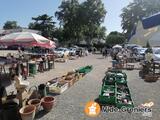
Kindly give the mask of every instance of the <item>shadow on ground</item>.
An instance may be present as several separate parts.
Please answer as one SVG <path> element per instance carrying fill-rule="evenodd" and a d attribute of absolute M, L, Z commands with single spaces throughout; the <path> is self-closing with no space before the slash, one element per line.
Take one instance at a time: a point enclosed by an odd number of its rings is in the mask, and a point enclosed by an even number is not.
<path fill-rule="evenodd" d="M 46 115 L 47 114 L 49 113 L 44 110 L 42 110 L 40 111 L 36 114 L 35 119 L 39 119 Z"/>
<path fill-rule="evenodd" d="M 106 59 L 103 57 L 98 57 L 100 58 L 95 58 L 98 59 Z"/>

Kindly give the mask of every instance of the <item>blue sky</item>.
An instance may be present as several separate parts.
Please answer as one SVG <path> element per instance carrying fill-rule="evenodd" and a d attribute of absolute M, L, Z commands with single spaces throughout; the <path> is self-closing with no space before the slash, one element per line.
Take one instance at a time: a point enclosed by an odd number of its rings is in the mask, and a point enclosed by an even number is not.
<path fill-rule="evenodd" d="M 13 20 L 17 21 L 19 25 L 23 27 L 27 27 L 30 22 L 33 21 L 30 19 L 34 16 L 37 16 L 45 13 L 50 15 L 54 16 L 54 12 L 58 9 L 58 7 L 61 3 L 62 0 L 1 0 L 0 9 L 0 28 L 2 28 L 3 24 L 8 20 Z M 107 34 L 108 33 L 111 31 L 118 31 L 122 32 L 121 25 L 121 18 L 118 16 L 121 14 L 121 10 L 124 6 L 128 5 L 131 0 L 102 0 L 105 5 L 106 11 L 107 9 L 107 14 L 103 25 L 106 26 L 107 30 Z M 56 21 L 56 18 L 54 18 L 54 21 Z M 84 1 L 82 0 L 81 0 L 79 1 Z"/>

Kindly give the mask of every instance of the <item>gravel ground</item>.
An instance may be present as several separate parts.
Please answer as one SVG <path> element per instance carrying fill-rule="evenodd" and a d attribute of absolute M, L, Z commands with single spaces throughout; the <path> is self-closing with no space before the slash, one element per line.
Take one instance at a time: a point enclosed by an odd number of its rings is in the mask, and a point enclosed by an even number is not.
<path fill-rule="evenodd" d="M 146 117 L 142 116 L 142 113 L 131 113 L 133 114 L 127 113 L 101 113 L 98 117 L 92 118 L 87 117 L 84 113 L 84 107 L 87 101 L 95 100 L 98 96 L 99 94 L 101 89 L 102 79 L 107 68 L 111 66 L 111 60 L 110 58 L 104 59 L 102 59 L 100 55 L 89 55 L 88 57 L 80 58 L 76 60 L 68 61 L 65 63 L 57 63 L 55 64 L 56 68 L 50 71 L 42 73 L 43 74 L 38 73 L 35 77 L 36 78 L 29 78 L 28 81 L 29 81 L 31 85 L 37 85 L 41 83 L 43 83 L 51 79 L 64 74 L 65 73 L 73 69 L 79 68 L 79 67 L 87 65 L 93 65 L 93 70 L 88 74 L 81 80 L 79 81 L 66 91 L 62 94 L 58 96 L 56 96 L 56 101 L 55 106 L 52 110 L 52 111 L 48 113 L 44 113 L 42 110 L 36 119 L 43 120 L 141 120 L 159 120 L 160 118 L 160 92 L 159 94 L 160 88 L 160 80 L 155 83 L 147 83 L 143 80 L 138 77 L 138 70 L 130 71 L 124 71 L 127 73 L 128 79 L 128 85 L 130 89 L 133 101 L 135 106 L 137 106 L 141 104 L 146 102 L 153 101 L 155 105 L 153 107 L 152 117 Z M 7 91 L 13 90 L 13 85 L 11 85 L 7 87 Z"/>

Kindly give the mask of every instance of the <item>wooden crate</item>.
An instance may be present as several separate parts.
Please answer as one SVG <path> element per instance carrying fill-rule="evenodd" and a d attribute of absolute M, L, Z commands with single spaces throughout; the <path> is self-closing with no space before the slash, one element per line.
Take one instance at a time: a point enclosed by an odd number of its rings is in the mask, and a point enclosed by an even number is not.
<path fill-rule="evenodd" d="M 61 82 L 56 85 L 58 86 L 49 86 L 49 92 L 51 93 L 55 93 L 60 94 L 67 90 L 68 88 L 68 83 L 64 82 Z"/>
<path fill-rule="evenodd" d="M 70 87 L 75 83 L 75 79 L 74 78 L 67 80 L 65 79 L 64 81 L 68 83 L 69 87 Z"/>

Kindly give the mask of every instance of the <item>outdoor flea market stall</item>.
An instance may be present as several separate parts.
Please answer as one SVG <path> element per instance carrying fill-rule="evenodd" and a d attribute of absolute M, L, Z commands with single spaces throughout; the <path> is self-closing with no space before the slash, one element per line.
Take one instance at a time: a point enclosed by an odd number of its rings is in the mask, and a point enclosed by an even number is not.
<path fill-rule="evenodd" d="M 50 49 L 55 47 L 55 42 L 51 41 L 44 37 L 34 33 L 24 32 L 18 32 L 16 33 L 12 33 L 8 35 L 6 35 L 0 38 L 0 43 L 7 46 L 15 45 L 19 46 L 17 54 L 12 55 L 14 54 L 9 53 L 5 56 L 1 57 L 0 62 L 0 71 L 1 75 L 5 73 L 6 75 L 6 66 L 10 66 L 7 71 L 9 72 L 9 79 L 14 80 L 15 82 L 15 89 L 18 91 L 15 93 L 10 94 L 12 95 L 7 95 L 3 86 L 0 86 L 1 91 L 0 98 L 0 108 L 1 106 L 3 115 L 3 119 L 7 120 L 11 119 L 18 120 L 20 119 L 20 117 L 17 113 L 20 105 L 20 107 L 22 107 L 24 103 L 24 95 L 26 101 L 26 96 L 25 94 L 26 88 L 30 86 L 29 82 L 22 79 L 26 79 L 28 75 L 35 75 L 38 71 L 42 72 L 46 70 L 52 69 L 54 66 L 54 54 L 52 53 L 27 53 L 23 51 L 22 51 L 21 47 L 38 47 Z M 31 110 L 35 110 L 35 106 L 31 105 L 32 106 L 26 106 L 26 110 L 22 109 L 19 111 L 22 119 L 26 120 L 26 118 L 29 120 L 34 119 L 33 114 L 27 118 L 25 112 L 26 111 Z M 50 98 L 45 98 L 44 101 L 48 100 Z M 32 104 L 32 100 L 31 102 L 28 102 L 28 104 Z M 2 75 L 0 79 L 3 79 Z M 10 117 L 8 116 L 9 114 L 7 113 L 10 113 Z M 16 102 L 13 100 L 17 99 Z M 34 101 L 33 104 L 36 102 L 38 101 Z"/>
<path fill-rule="evenodd" d="M 159 50 L 158 48 L 150 48 L 150 46 L 147 48 L 145 48 L 139 47 L 139 49 L 143 50 L 145 49 L 144 53 L 141 56 L 142 60 L 141 58 L 138 62 L 137 60 L 134 52 L 134 48 L 138 48 L 135 46 L 135 47 L 131 49 L 123 48 L 119 45 L 114 45 L 116 46 L 113 46 L 111 55 L 112 59 L 112 67 L 118 69 L 124 69 L 131 70 L 136 69 L 140 70 L 139 72 L 139 76 L 143 78 L 146 82 L 156 82 L 158 80 L 160 73 L 160 61 L 157 60 L 159 59 L 155 59 L 155 54 L 154 49 Z M 139 67 L 135 67 L 135 63 L 139 63 Z"/>
<path fill-rule="evenodd" d="M 35 116 L 35 115 L 39 114 L 39 112 L 43 110 L 47 112 L 50 112 L 53 107 L 55 103 L 55 98 L 53 95 L 62 93 L 72 86 L 79 80 L 92 70 L 94 68 L 91 66 L 86 66 L 75 70 L 68 72 L 62 76 L 54 78 L 50 80 L 43 84 L 39 84 L 38 86 L 34 86 L 30 85 L 28 81 L 24 81 L 20 76 L 15 77 L 15 85 L 14 85 L 17 91 L 17 93 L 12 93 L 11 95 L 7 95 L 4 87 L 1 87 L 1 93 L 0 106 L 2 110 L 2 117 L 6 120 L 12 119 L 16 120 L 19 120 L 20 118 L 23 120 L 33 120 Z M 41 107 L 42 105 L 43 109 Z"/>
<path fill-rule="evenodd" d="M 5 67 L 3 66 L 10 64 L 11 68 L 10 66 L 9 71 L 10 77 L 15 74 L 19 74 L 21 70 L 21 74 L 26 76 L 27 75 L 32 75 L 36 74 L 37 71 L 44 72 L 42 71 L 50 69 L 54 67 L 54 56 L 53 52 L 51 53 L 40 53 L 42 52 L 37 53 L 29 52 L 25 52 L 21 50 L 21 47 L 29 48 L 38 47 L 41 49 L 44 48 L 48 49 L 53 48 L 55 48 L 55 43 L 52 41 L 39 35 L 34 33 L 24 32 L 19 32 L 15 33 L 12 33 L 8 35 L 6 35 L 0 38 L 0 43 L 7 46 L 16 45 L 20 46 L 18 50 L 18 53 L 14 55 L 8 54 L 6 57 L 6 59 L 2 59 L 0 63 L 4 63 L 1 66 L 1 70 L 0 72 L 5 72 Z"/>

